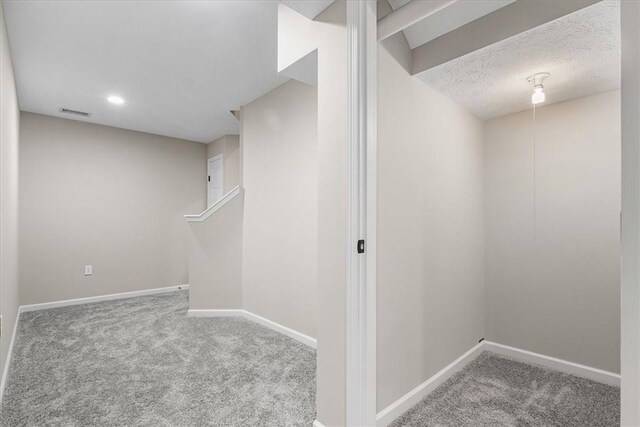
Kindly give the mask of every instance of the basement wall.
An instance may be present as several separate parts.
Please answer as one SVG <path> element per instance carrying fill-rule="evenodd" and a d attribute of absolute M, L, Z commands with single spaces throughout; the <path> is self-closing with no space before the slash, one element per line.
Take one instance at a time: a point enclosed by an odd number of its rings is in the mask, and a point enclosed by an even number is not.
<path fill-rule="evenodd" d="M 483 126 L 479 119 L 406 72 L 383 44 L 378 50 L 378 173 L 378 224 L 377 329 L 377 406 L 378 412 L 418 386 L 472 347 L 484 336 L 484 315 L 483 162 Z"/>
<path fill-rule="evenodd" d="M 309 20 L 280 3 L 278 10 L 278 65 L 283 67 L 317 49 L 317 273 L 318 292 L 317 353 L 317 374 L 316 419 L 321 426 L 344 426 L 346 422 L 346 252 L 345 238 L 347 229 L 347 117 L 347 59 L 346 0 L 337 0 L 313 20 Z"/>
<path fill-rule="evenodd" d="M 297 81 L 291 80 L 242 108 L 244 210 L 242 255 L 242 289 L 244 309 L 315 338 L 318 306 L 318 234 L 317 99 L 316 88 Z"/>
<path fill-rule="evenodd" d="M 536 117 L 535 187 L 533 155 L 533 118 L 531 110 L 486 121 L 484 126 L 485 150 L 486 322 L 486 339 L 499 343 L 613 372 L 620 373 L 620 274 L 621 144 L 620 90 L 537 108 Z"/>
<path fill-rule="evenodd" d="M 198 143 L 110 127 L 22 112 L 21 119 L 20 195 L 20 272 L 21 304 L 39 303 L 178 285 L 188 283 L 187 226 L 183 215 L 201 212 L 205 209 L 206 191 L 206 145 Z M 93 265 L 93 275 L 84 277 L 84 265 Z"/>
<path fill-rule="evenodd" d="M 0 2 L 0 313 L 2 317 L 2 335 L 0 339 L 0 370 L 4 371 L 14 326 L 17 319 L 19 303 L 18 278 L 18 205 L 19 155 L 19 126 L 20 114 L 14 75 L 3 12 L 2 2 Z"/>
<path fill-rule="evenodd" d="M 224 310 L 233 309 L 242 309 L 242 247 L 243 191 L 202 222 L 189 222 L 187 226 L 188 230 L 189 298 L 189 309 L 220 309 Z"/>

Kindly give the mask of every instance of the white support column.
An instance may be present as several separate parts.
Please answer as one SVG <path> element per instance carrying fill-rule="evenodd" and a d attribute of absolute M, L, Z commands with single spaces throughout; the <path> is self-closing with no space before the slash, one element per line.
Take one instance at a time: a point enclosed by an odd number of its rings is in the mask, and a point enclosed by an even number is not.
<path fill-rule="evenodd" d="M 376 88 L 377 50 L 376 29 L 376 0 L 347 1 L 348 67 L 348 115 L 348 133 L 349 157 L 347 165 L 348 171 L 348 184 L 349 214 L 347 248 L 347 308 L 346 342 L 347 355 L 346 372 L 347 426 L 374 426 L 376 417 L 376 268 L 376 231 L 377 133 Z M 358 240 L 365 240 L 365 253 L 358 253 Z"/>
<path fill-rule="evenodd" d="M 622 227 L 621 238 L 622 242 L 621 267 L 621 426 L 640 426 L 640 420 L 640 29 L 640 3 L 636 1 L 622 1 L 621 6 L 622 64 Z"/>

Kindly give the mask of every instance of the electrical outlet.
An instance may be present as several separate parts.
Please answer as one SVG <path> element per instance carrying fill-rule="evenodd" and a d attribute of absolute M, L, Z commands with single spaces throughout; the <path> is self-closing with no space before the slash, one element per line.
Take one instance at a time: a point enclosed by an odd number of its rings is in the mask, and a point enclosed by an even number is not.
<path fill-rule="evenodd" d="M 84 270 L 84 274 L 85 276 L 89 276 L 92 275 L 92 265 L 86 265 Z"/>

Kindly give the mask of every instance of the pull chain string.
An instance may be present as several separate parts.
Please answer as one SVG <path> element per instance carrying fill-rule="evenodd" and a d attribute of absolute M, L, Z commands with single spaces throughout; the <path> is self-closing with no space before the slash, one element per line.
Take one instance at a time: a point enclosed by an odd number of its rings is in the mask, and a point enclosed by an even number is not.
<path fill-rule="evenodd" d="M 536 180 L 537 182 L 536 159 L 537 155 L 536 150 L 536 126 L 537 128 L 536 119 L 536 104 L 533 104 L 533 225 L 534 241 L 537 241 L 537 187 Z"/>

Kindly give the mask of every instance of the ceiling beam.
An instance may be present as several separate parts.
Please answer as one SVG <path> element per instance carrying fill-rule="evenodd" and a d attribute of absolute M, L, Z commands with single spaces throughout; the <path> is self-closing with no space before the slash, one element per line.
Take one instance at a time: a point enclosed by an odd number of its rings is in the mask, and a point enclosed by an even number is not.
<path fill-rule="evenodd" d="M 432 0 L 430 1 L 411 1 L 398 9 L 380 19 L 377 25 L 377 36 L 379 42 L 432 15 L 456 2 L 456 0 Z"/>
<path fill-rule="evenodd" d="M 584 0 L 541 2 L 530 0 L 519 0 L 443 35 L 423 45 L 413 49 L 413 75 L 417 74 L 462 56 L 541 25 L 594 4 L 603 0 Z M 412 3 L 422 3 L 418 1 L 413 1 L 397 11 L 399 11 Z"/>

